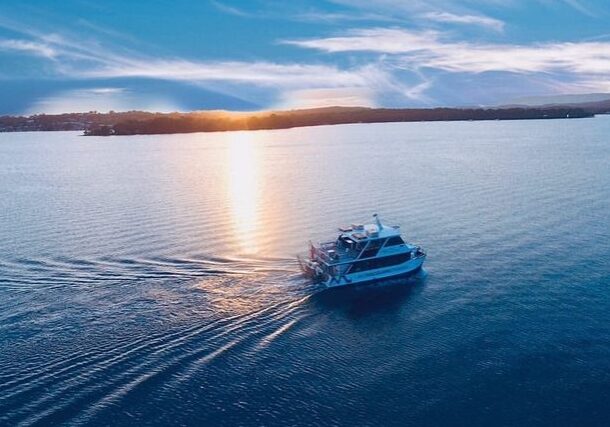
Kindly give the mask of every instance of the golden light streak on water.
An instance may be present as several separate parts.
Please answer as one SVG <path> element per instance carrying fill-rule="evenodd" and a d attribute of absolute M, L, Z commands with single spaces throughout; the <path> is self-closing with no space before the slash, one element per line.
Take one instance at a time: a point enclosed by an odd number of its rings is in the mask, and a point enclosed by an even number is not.
<path fill-rule="evenodd" d="M 257 147 L 257 134 L 244 132 L 232 134 L 227 151 L 227 166 L 230 213 L 235 233 L 235 239 L 241 251 L 246 254 L 256 253 L 259 249 L 255 235 L 259 225 L 259 216 L 258 212 L 260 200 L 259 164 L 260 158 Z"/>

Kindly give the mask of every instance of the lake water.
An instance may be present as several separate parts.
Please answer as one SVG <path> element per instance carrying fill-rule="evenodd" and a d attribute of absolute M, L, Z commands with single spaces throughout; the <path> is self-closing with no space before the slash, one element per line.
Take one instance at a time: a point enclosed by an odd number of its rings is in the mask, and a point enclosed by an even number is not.
<path fill-rule="evenodd" d="M 410 425 L 425 426 L 608 425 L 610 386 L 610 117 L 590 119 L 498 122 L 408 123 L 334 126 L 271 131 L 97 138 L 70 132 L 0 134 L 0 425 L 96 425 L 323 426 Z M 301 278 L 294 255 L 307 249 L 307 242 L 334 238 L 336 226 L 367 220 L 377 211 L 385 222 L 401 224 L 405 238 L 427 249 L 426 274 L 404 283 L 328 291 Z"/>

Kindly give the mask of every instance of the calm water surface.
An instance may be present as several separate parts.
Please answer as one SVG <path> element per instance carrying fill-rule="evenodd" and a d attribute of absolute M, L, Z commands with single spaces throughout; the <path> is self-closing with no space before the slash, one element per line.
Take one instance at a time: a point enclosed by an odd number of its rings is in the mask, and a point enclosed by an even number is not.
<path fill-rule="evenodd" d="M 319 426 L 410 425 L 426 426 L 607 425 L 610 414 L 610 123 L 609 117 L 582 120 L 351 125 L 273 131 L 97 138 L 69 132 L 0 134 L 0 425 L 120 425 Z M 376 211 L 388 222 L 401 224 L 407 238 L 428 250 L 427 274 L 405 283 L 328 292 L 300 277 L 294 255 L 306 248 L 306 242 L 335 236 L 335 226 L 366 219 Z"/>

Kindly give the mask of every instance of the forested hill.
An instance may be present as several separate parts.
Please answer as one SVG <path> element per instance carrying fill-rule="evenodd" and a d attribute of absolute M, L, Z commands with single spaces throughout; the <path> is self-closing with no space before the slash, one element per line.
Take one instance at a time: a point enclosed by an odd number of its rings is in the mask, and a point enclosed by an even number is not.
<path fill-rule="evenodd" d="M 121 121 L 112 126 L 93 128 L 86 132 L 91 135 L 112 135 L 156 134 L 242 130 L 281 129 L 296 127 L 357 123 L 477 120 L 558 119 L 563 118 L 577 118 L 592 117 L 593 114 L 582 109 L 572 108 L 557 108 L 547 109 L 525 108 L 490 109 L 468 109 L 446 108 L 424 109 L 383 109 L 331 107 L 314 109 L 245 114 L 241 113 L 207 113 L 169 114 L 141 120 L 136 119 Z"/>
<path fill-rule="evenodd" d="M 548 119 L 593 117 L 594 112 L 582 108 L 570 107 L 530 108 L 470 108 L 396 109 L 353 107 L 326 107 L 320 108 L 298 110 L 244 113 L 217 111 L 208 111 L 184 113 L 152 113 L 140 111 L 100 113 L 95 112 L 54 115 L 38 115 L 27 117 L 18 117 L 8 116 L 0 117 L 0 131 L 84 130 L 86 135 L 121 135 L 202 132 L 240 130 L 278 129 L 307 126 L 358 123 L 434 121 Z"/>

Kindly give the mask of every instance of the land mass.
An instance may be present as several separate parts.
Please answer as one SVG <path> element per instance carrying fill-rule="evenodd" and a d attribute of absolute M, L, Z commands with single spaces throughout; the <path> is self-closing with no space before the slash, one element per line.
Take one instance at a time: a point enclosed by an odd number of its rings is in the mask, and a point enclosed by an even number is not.
<path fill-rule="evenodd" d="M 582 93 L 578 94 L 545 95 L 533 96 L 529 96 L 516 98 L 502 104 L 503 106 L 540 107 L 544 107 L 552 105 L 559 105 L 568 106 L 579 105 L 586 107 L 596 103 L 603 103 L 599 106 L 607 106 L 610 101 L 610 93 Z"/>
<path fill-rule="evenodd" d="M 399 109 L 355 107 L 330 107 L 283 111 L 254 112 L 248 113 L 217 111 L 205 111 L 185 113 L 155 113 L 136 111 L 100 113 L 96 112 L 49 115 L 43 114 L 26 117 L 0 116 L 0 131 L 32 131 L 83 130 L 86 135 L 106 136 L 111 135 L 159 134 L 247 130 L 276 129 L 309 126 L 358 123 L 477 120 L 563 119 L 592 117 L 596 114 L 610 111 L 610 103 L 600 108 L 588 102 L 585 106 L 575 105 L 554 105 L 546 107 L 461 108 Z"/>

